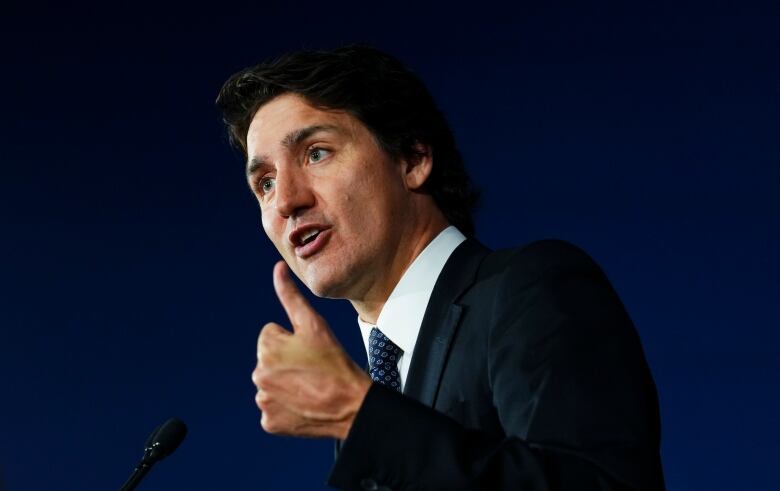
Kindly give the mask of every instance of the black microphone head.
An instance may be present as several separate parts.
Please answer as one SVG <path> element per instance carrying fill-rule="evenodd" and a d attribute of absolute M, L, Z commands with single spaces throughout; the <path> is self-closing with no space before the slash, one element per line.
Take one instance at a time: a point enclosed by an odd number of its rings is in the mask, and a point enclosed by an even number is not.
<path fill-rule="evenodd" d="M 175 451 L 186 436 L 187 432 L 187 428 L 183 421 L 176 418 L 171 418 L 160 426 L 151 434 L 146 443 L 144 456 L 142 462 L 149 465 L 158 462 Z"/>
<path fill-rule="evenodd" d="M 145 449 L 152 447 L 152 446 L 155 442 L 155 441 L 157 434 L 162 426 L 162 424 L 158 426 L 157 426 L 153 432 L 148 437 L 144 446 Z"/>

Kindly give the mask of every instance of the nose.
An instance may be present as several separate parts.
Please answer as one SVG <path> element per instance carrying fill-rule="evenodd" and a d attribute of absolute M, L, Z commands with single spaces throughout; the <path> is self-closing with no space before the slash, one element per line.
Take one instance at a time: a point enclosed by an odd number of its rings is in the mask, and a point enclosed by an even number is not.
<path fill-rule="evenodd" d="M 298 215 L 304 210 L 314 205 L 314 194 L 310 186 L 310 183 L 304 171 L 294 166 L 286 167 L 280 167 L 277 172 L 274 195 L 274 206 L 278 214 L 284 218 Z"/>

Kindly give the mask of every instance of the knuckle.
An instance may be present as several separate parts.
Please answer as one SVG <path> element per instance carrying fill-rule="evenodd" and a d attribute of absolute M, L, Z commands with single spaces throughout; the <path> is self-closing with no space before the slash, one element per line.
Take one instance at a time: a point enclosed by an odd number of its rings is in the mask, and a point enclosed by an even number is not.
<path fill-rule="evenodd" d="M 261 337 L 264 333 L 267 336 L 273 336 L 277 334 L 284 329 L 282 326 L 277 323 L 273 322 L 269 322 L 264 325 L 261 331 Z"/>
<path fill-rule="evenodd" d="M 264 391 L 260 390 L 255 394 L 255 402 L 257 406 L 262 412 L 264 414 L 268 414 L 273 411 L 271 410 L 275 407 L 271 396 Z"/>
<path fill-rule="evenodd" d="M 269 349 L 273 347 L 284 333 L 285 329 L 277 323 L 266 323 L 260 332 L 258 340 L 258 345 L 260 351 Z"/>
<path fill-rule="evenodd" d="M 272 349 L 272 342 L 269 336 L 261 337 L 261 338 L 258 344 L 258 360 L 266 356 L 268 352 Z"/>
<path fill-rule="evenodd" d="M 266 432 L 271 433 L 277 433 L 279 430 L 278 426 L 272 417 L 270 417 L 265 411 L 261 418 L 261 426 Z"/>
<path fill-rule="evenodd" d="M 271 397 L 264 391 L 259 391 L 257 395 L 256 396 L 256 401 L 261 405 L 263 409 L 267 409 L 270 407 L 271 401 Z"/>
<path fill-rule="evenodd" d="M 251 377 L 253 384 L 257 387 L 261 386 L 260 385 L 261 373 L 260 374 L 261 370 L 258 366 L 252 373 Z"/>
<path fill-rule="evenodd" d="M 258 338 L 258 344 L 263 346 L 263 343 L 267 342 L 272 335 L 272 322 L 264 325 L 260 331 Z"/>
<path fill-rule="evenodd" d="M 257 367 L 252 374 L 252 380 L 254 384 L 258 389 L 263 388 L 267 388 L 272 377 L 268 369 L 259 367 Z"/>
<path fill-rule="evenodd" d="M 309 331 L 313 333 L 317 334 L 321 336 L 328 336 L 332 333 L 327 322 L 323 317 L 317 314 L 314 318 L 310 320 L 309 325 Z"/>

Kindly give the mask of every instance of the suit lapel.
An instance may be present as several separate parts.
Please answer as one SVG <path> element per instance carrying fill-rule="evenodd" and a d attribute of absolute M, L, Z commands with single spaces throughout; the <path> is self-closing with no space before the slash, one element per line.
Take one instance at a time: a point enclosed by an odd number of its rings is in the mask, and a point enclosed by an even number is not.
<path fill-rule="evenodd" d="M 413 355 L 412 362 L 403 393 L 429 406 L 433 406 L 452 340 L 457 330 L 463 307 L 455 303 L 460 296 L 473 282 L 479 265 L 489 250 L 474 239 L 468 239 L 459 245 L 449 258 L 436 282 L 423 319 Z"/>

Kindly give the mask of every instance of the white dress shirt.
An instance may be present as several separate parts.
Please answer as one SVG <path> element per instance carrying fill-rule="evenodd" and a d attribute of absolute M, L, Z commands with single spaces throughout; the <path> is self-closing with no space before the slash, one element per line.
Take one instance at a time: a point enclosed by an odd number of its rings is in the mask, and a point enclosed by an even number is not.
<path fill-rule="evenodd" d="M 387 300 L 377 319 L 376 325 L 364 321 L 358 317 L 358 322 L 367 352 L 368 354 L 369 336 L 372 328 L 376 327 L 404 352 L 398 361 L 402 391 L 405 385 L 415 346 L 425 311 L 436 281 L 449 257 L 459 244 L 467 239 L 455 226 L 449 226 L 436 236 L 416 258 L 404 273 Z"/>

